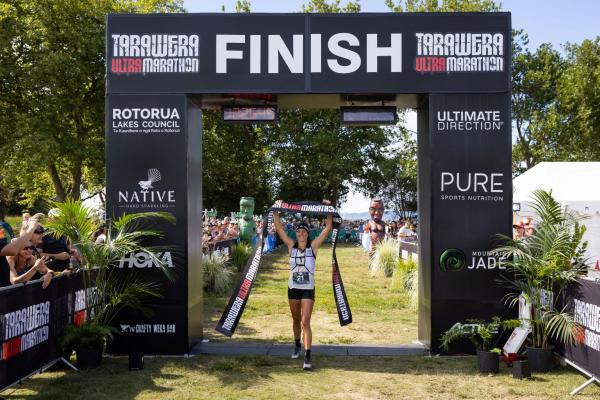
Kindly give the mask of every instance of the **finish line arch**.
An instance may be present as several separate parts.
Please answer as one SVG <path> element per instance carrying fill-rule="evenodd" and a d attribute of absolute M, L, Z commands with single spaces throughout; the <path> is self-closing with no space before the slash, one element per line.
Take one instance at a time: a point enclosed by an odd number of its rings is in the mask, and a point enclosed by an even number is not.
<path fill-rule="evenodd" d="M 165 296 L 151 305 L 155 312 L 151 318 L 123 313 L 117 323 L 125 334 L 112 345 L 115 352 L 128 352 L 133 345 L 147 353 L 185 354 L 202 335 L 202 214 L 202 109 L 233 103 L 236 94 L 262 93 L 281 108 L 336 108 L 357 103 L 416 108 L 418 115 L 418 206 L 420 215 L 419 288 L 419 340 L 438 353 L 440 334 L 456 322 L 469 318 L 486 318 L 507 313 L 500 301 L 505 292 L 496 286 L 500 263 L 489 255 L 495 233 L 511 234 L 512 177 L 511 172 L 511 126 L 510 93 L 511 27 L 510 13 L 428 13 L 380 14 L 362 13 L 356 14 L 112 14 L 107 17 L 106 165 L 107 171 L 107 217 L 116 216 L 126 212 L 169 211 L 177 218 L 177 226 L 165 228 L 165 244 L 176 247 L 181 255 L 178 265 L 179 277 L 173 284 L 165 284 Z M 150 268 L 144 273 L 161 275 Z"/>

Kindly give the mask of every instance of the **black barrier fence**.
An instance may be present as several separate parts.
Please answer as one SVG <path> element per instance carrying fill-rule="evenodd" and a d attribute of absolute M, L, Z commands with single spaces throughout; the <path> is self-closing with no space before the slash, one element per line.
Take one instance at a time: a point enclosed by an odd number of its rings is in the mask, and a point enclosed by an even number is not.
<path fill-rule="evenodd" d="M 203 254 L 209 254 L 217 252 L 227 256 L 231 253 L 231 250 L 233 246 L 238 244 L 240 240 L 236 239 L 230 239 L 216 242 L 207 244 L 203 249 Z"/>
<path fill-rule="evenodd" d="M 66 325 L 74 323 L 79 324 L 86 320 L 92 307 L 97 304 L 96 288 L 88 285 L 95 280 L 95 272 L 80 272 L 55 278 L 47 288 L 43 289 L 41 280 L 33 281 L 0 289 L 0 391 L 11 386 L 47 365 L 61 358 L 57 345 L 57 340 L 64 331 Z M 88 274 L 89 279 L 84 279 L 84 274 Z"/>
<path fill-rule="evenodd" d="M 569 362 L 590 376 L 600 380 L 600 283 L 590 279 L 580 279 L 577 285 L 573 285 L 569 290 L 567 294 L 567 303 L 574 315 L 575 320 L 584 328 L 578 338 L 579 343 L 573 345 L 559 346 L 560 351 Z"/>

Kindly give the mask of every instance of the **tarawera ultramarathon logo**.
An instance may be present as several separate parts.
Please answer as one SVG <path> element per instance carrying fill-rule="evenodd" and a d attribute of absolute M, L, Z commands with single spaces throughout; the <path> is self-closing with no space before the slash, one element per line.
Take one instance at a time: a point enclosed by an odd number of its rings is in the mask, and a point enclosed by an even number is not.
<path fill-rule="evenodd" d="M 162 181 L 161 172 L 155 168 L 151 168 L 147 170 L 147 175 L 137 182 L 140 190 L 122 190 L 118 191 L 118 200 L 119 208 L 146 208 L 165 209 L 175 207 L 175 190 L 162 189 L 155 185 Z"/>
<path fill-rule="evenodd" d="M 118 74 L 178 73 L 199 73 L 199 36 L 194 34 L 190 35 L 180 34 L 111 34 L 109 48 L 112 53 L 109 66 L 111 73 Z"/>
<path fill-rule="evenodd" d="M 415 32 L 416 46 L 415 71 L 423 73 L 483 72 L 504 72 L 504 33 L 471 33 L 465 32 L 443 33 Z"/>
<path fill-rule="evenodd" d="M 3 341 L 0 351 L 0 360 L 5 360 L 20 354 L 25 351 L 48 340 L 49 334 L 49 327 L 50 301 L 45 301 L 0 316 L 0 324 Z"/>

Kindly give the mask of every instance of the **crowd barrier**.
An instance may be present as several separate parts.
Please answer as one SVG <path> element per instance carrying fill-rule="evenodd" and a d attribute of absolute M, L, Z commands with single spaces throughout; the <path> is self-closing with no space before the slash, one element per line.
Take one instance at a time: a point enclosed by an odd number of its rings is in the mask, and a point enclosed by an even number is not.
<path fill-rule="evenodd" d="M 587 279 L 580 279 L 578 285 L 574 285 L 567 291 L 567 300 L 574 300 L 568 302 L 574 315 L 575 319 L 584 329 L 579 339 L 582 343 L 557 347 L 565 358 L 568 363 L 590 377 L 591 379 L 579 388 L 579 390 L 594 381 L 600 384 L 600 284 L 597 280 Z M 576 394 L 577 389 L 571 393 Z"/>
<path fill-rule="evenodd" d="M 230 253 L 233 246 L 239 243 L 239 237 L 234 239 L 230 239 L 212 243 L 206 245 L 203 249 L 203 254 L 210 254 L 214 253 L 221 254 L 228 257 Z"/>
<path fill-rule="evenodd" d="M 78 272 L 70 275 L 54 278 L 49 286 L 43 290 L 41 280 L 0 288 L 0 390 L 10 387 L 36 372 L 41 371 L 61 358 L 57 350 L 57 339 L 63 332 L 67 324 L 78 323 L 86 320 L 89 306 L 98 302 L 96 287 L 85 287 L 83 275 L 88 274 L 89 278 L 88 283 L 96 278 L 94 272 Z"/>

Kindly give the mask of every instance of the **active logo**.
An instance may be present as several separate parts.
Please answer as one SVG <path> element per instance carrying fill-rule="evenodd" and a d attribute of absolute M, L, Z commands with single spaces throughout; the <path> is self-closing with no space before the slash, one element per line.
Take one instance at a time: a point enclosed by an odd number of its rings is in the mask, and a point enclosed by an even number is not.
<path fill-rule="evenodd" d="M 504 35 L 500 33 L 470 33 L 466 32 L 442 33 L 416 32 L 415 35 L 417 52 L 414 65 L 415 71 L 422 73 L 483 72 L 504 72 Z"/>
<path fill-rule="evenodd" d="M 175 190 L 155 190 L 154 184 L 162 180 L 161 174 L 159 170 L 155 168 L 151 168 L 147 170 L 147 175 L 137 183 L 141 190 L 130 190 L 118 191 L 118 200 L 119 208 L 143 208 L 166 209 L 175 207 Z"/>

